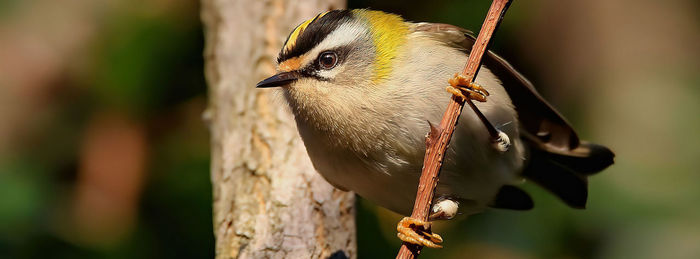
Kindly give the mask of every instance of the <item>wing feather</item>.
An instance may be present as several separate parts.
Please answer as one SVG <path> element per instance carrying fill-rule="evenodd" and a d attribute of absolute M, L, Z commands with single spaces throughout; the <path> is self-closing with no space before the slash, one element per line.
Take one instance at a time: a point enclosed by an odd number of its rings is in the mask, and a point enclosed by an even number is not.
<path fill-rule="evenodd" d="M 521 126 L 521 138 L 528 146 L 530 150 L 529 162 L 523 171 L 523 175 L 551 191 L 571 206 L 577 208 L 585 207 L 587 196 L 587 186 L 586 175 L 594 174 L 604 169 L 613 163 L 614 154 L 607 147 L 580 140 L 572 126 L 537 92 L 532 83 L 521 74 L 505 60 L 489 50 L 482 60 L 482 64 L 498 77 L 516 108 Z M 428 33 L 440 41 L 452 46 L 463 49 L 468 54 L 475 42 L 475 37 L 471 31 L 453 25 L 434 23 L 417 23 L 413 25 L 414 32 Z"/>

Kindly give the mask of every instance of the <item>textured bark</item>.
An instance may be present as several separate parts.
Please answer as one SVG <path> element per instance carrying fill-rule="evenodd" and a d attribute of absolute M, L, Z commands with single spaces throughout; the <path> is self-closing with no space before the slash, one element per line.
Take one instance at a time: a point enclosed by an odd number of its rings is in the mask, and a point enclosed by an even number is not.
<path fill-rule="evenodd" d="M 216 238 L 216 258 L 327 258 L 332 254 L 333 258 L 356 257 L 356 244 L 354 214 L 354 194 L 335 189 L 315 172 L 296 129 L 292 116 L 281 100 L 275 100 L 273 90 L 255 89 L 256 82 L 276 72 L 274 60 L 286 36 L 296 25 L 322 11 L 344 7 L 344 0 L 314 0 L 302 1 L 280 0 L 261 1 L 257 0 L 202 0 L 202 17 L 206 31 L 205 60 L 210 102 L 205 118 L 210 121 L 212 152 L 211 170 L 214 193 L 214 230 Z"/>

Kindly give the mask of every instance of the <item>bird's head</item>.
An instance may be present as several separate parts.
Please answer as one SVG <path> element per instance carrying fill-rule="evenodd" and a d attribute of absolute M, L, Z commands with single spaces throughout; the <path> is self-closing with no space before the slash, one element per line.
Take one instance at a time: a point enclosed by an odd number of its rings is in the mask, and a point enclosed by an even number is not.
<path fill-rule="evenodd" d="M 410 26 L 399 16 L 378 11 L 363 10 L 338 10 L 322 13 L 298 26 L 290 33 L 278 57 L 277 74 L 258 83 L 257 88 L 282 87 L 286 98 L 297 117 L 311 118 L 325 125 L 343 123 L 338 121 L 339 117 L 357 122 L 362 119 L 349 117 L 358 116 L 358 112 L 374 110 L 377 106 L 374 101 L 382 99 L 382 87 L 390 78 L 402 47 L 406 41 Z"/>

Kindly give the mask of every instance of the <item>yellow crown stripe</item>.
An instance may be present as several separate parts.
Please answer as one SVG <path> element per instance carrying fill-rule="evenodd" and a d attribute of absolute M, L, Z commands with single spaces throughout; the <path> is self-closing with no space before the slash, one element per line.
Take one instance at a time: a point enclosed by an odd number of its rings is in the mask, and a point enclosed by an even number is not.
<path fill-rule="evenodd" d="M 310 24 L 327 14 L 329 11 L 318 14 L 315 18 L 307 20 L 295 28 L 293 31 L 290 35 L 285 46 L 284 47 L 285 51 L 289 51 L 293 48 L 296 43 L 297 39 Z"/>
<path fill-rule="evenodd" d="M 374 64 L 374 75 L 373 80 L 376 84 L 387 78 L 391 74 L 393 65 L 392 64 L 398 53 L 398 48 L 404 43 L 409 32 L 408 26 L 400 16 L 394 14 L 390 14 L 379 11 L 361 9 L 357 10 L 353 10 L 353 13 L 365 19 L 371 25 L 369 26 L 371 33 L 373 42 L 376 49 Z"/>

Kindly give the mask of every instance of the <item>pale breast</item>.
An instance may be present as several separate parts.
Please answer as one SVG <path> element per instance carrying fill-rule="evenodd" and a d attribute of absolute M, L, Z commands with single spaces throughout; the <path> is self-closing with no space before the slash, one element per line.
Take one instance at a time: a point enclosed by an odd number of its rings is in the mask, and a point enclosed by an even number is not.
<path fill-rule="evenodd" d="M 352 140 L 339 140 L 338 136 L 321 131 L 307 120 L 297 119 L 298 127 L 314 166 L 328 181 L 339 188 L 355 191 L 361 196 L 391 210 L 406 215 L 410 214 L 414 201 L 425 149 L 424 138 L 429 129 L 428 121 L 438 125 L 451 95 L 445 91 L 446 82 L 455 72 L 461 69 L 466 60 L 466 55 L 452 48 L 438 44 L 415 47 L 410 44 L 421 44 L 425 39 L 413 39 L 398 62 L 405 64 L 422 64 L 418 66 L 405 66 L 397 67 L 390 82 L 373 92 L 373 96 L 388 96 L 392 98 L 366 98 L 367 105 L 376 105 L 370 120 L 364 118 L 362 122 L 380 126 L 383 130 L 370 133 L 338 131 L 348 135 L 339 138 L 352 137 Z M 449 149 L 440 178 L 436 197 L 444 196 L 460 200 L 460 212 L 470 214 L 483 210 L 490 203 L 500 187 L 517 181 L 517 175 L 523 164 L 522 146 L 519 140 L 517 116 L 504 89 L 488 69 L 482 68 L 476 81 L 492 93 L 487 102 L 476 104 L 479 108 L 495 126 L 509 135 L 513 144 L 507 152 L 502 154 L 491 147 L 488 132 L 468 106 L 463 112 Z M 445 53 L 457 58 L 444 60 Z M 360 124 L 346 129 L 363 129 Z M 357 145 L 343 145 L 351 142 L 361 143 Z"/>

